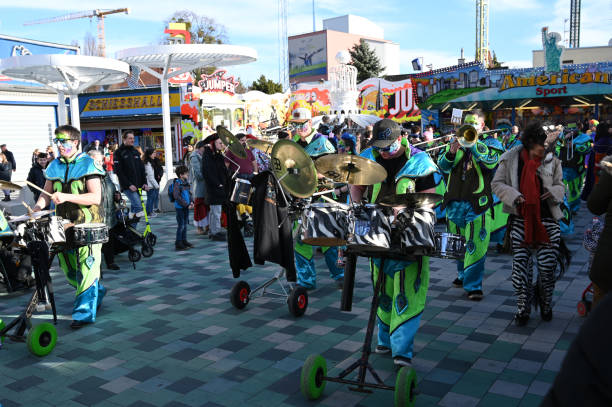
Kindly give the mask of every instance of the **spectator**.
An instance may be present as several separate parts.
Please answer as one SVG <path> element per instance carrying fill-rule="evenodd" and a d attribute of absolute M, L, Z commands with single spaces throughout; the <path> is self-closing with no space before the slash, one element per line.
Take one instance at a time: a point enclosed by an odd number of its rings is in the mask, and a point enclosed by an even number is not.
<path fill-rule="evenodd" d="M 134 146 L 134 133 L 131 131 L 126 131 L 122 137 L 123 144 L 114 152 L 113 169 L 119 180 L 119 184 L 122 192 L 127 196 L 130 202 L 130 210 L 131 216 L 139 217 L 143 216 L 142 206 L 138 189 L 141 188 L 147 191 L 147 187 L 144 166 L 139 153 Z"/>
<path fill-rule="evenodd" d="M 536 281 L 542 320 L 549 322 L 552 318 L 552 299 L 555 283 L 554 274 L 557 264 L 557 254 L 560 242 L 560 228 L 558 220 L 564 216 L 559 204 L 563 202 L 565 191 L 560 160 L 549 153 L 545 158 L 545 147 L 546 133 L 539 122 L 534 122 L 525 129 L 522 141 L 523 145 L 504 153 L 492 183 L 492 191 L 502 200 L 504 212 L 512 214 L 509 221 L 513 255 L 512 280 L 517 298 L 517 312 L 515 316 L 516 325 L 521 326 L 526 325 L 530 317 L 532 294 L 532 272 L 530 263 L 531 251 L 536 250 L 538 272 L 539 276 Z"/>
<path fill-rule="evenodd" d="M 164 174 L 164 170 L 163 166 L 159 157 L 160 153 L 156 152 L 155 157 L 154 155 L 152 166 L 153 164 L 154 175 L 155 179 L 159 185 L 162 179 Z M 158 203 L 157 207 L 154 208 L 154 212 L 161 213 L 160 209 L 159 208 L 159 198 L 157 202 Z"/>
<path fill-rule="evenodd" d="M 6 144 L 2 144 L 0 147 L 1 152 L 5 155 L 7 161 L 11 164 L 12 169 L 12 173 L 16 171 L 16 161 L 15 161 L 13 153 L 8 150 L 7 151 Z M 9 173 L 9 177 L 8 181 L 10 181 L 13 174 Z"/>
<path fill-rule="evenodd" d="M 249 179 L 253 178 L 253 174 L 257 172 L 257 162 L 252 150 L 246 143 L 247 138 L 245 133 L 237 133 L 236 137 L 244 147 L 247 155 L 244 159 L 236 156 L 233 152 L 228 150 L 225 154 L 227 158 L 227 163 L 232 172 L 238 170 L 238 176 L 242 178 Z"/>
<path fill-rule="evenodd" d="M 0 180 L 5 181 L 10 181 L 11 177 L 11 172 L 12 166 L 3 153 L 0 153 Z M 10 201 L 10 190 L 6 189 L 2 191 L 6 197 L 2 201 Z"/>
<path fill-rule="evenodd" d="M 183 157 L 183 161 L 184 165 L 189 169 L 187 170 L 191 169 L 189 168 L 191 164 L 190 161 L 190 157 L 194 150 L 194 146 L 192 144 L 188 144 L 186 150 L 186 151 Z"/>
<path fill-rule="evenodd" d="M 200 141 L 196 144 L 195 149 L 190 158 L 190 164 L 191 178 L 193 186 L 194 208 L 194 223 L 196 227 L 196 233 L 199 235 L 206 235 L 209 229 L 208 222 L 208 209 L 205 202 L 206 192 L 206 185 L 202 170 L 202 161 L 205 148 L 207 149 L 205 141 Z"/>
<path fill-rule="evenodd" d="M 53 146 L 48 146 L 47 148 L 48 162 L 47 164 L 54 160 L 55 158 L 55 153 L 53 149 Z"/>
<path fill-rule="evenodd" d="M 612 288 L 612 273 L 609 266 L 612 262 L 612 256 L 609 251 L 612 246 L 612 154 L 601 160 L 601 170 L 599 179 L 588 198 L 587 205 L 590 211 L 598 216 L 606 213 L 604 225 L 597 247 L 590 270 L 589 275 L 593 283 L 594 292 L 592 305 L 595 306 Z"/>
<path fill-rule="evenodd" d="M 44 187 L 46 179 L 44 174 L 44 170 L 47 166 L 48 158 L 46 153 L 38 153 L 36 160 L 32 166 L 27 177 L 27 180 L 42 189 Z M 37 189 L 29 185 L 29 189 L 30 189 L 34 196 L 34 202 L 38 201 L 39 196 L 41 192 Z"/>
<path fill-rule="evenodd" d="M 188 180 L 188 170 L 186 166 L 181 165 L 176 168 L 175 172 L 178 178 L 174 180 L 173 192 L 174 206 L 176 211 L 177 227 L 175 246 L 176 251 L 185 250 L 194 246 L 186 240 L 186 235 L 189 214 L 189 210 L 193 208 L 193 202 L 190 190 L 190 186 Z"/>
<path fill-rule="evenodd" d="M 33 151 L 32 156 L 32 165 L 33 165 L 37 162 L 38 156 L 38 155 L 40 152 L 41 151 L 37 148 Z"/>
<path fill-rule="evenodd" d="M 229 192 L 229 187 L 230 179 L 229 175 L 222 152 L 225 147 L 217 134 L 214 133 L 204 141 L 210 143 L 211 148 L 204 150 L 202 169 L 206 185 L 207 196 L 206 198 L 210 206 L 209 221 L 209 226 L 210 230 L 209 237 L 213 240 L 222 241 L 226 240 L 226 235 L 222 232 L 221 225 L 221 219 L 222 205 L 226 202 Z"/>
<path fill-rule="evenodd" d="M 104 153 L 104 149 L 102 145 L 100 144 L 100 140 L 96 139 L 93 142 L 88 145 L 87 152 L 91 151 L 93 150 L 98 151 L 103 154 Z"/>
<path fill-rule="evenodd" d="M 158 182 L 156 181 L 154 172 L 153 161 L 156 155 L 157 154 L 153 148 L 149 148 L 145 150 L 144 160 L 145 168 L 146 182 L 149 188 L 147 192 L 146 212 L 149 217 L 154 217 L 158 215 L 154 213 L 154 209 L 157 208 L 159 199 L 159 191 L 160 187 Z"/>

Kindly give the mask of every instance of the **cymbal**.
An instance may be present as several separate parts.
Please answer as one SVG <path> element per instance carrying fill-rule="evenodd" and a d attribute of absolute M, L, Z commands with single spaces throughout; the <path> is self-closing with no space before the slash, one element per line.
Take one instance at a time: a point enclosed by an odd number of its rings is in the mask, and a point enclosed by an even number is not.
<path fill-rule="evenodd" d="M 252 148 L 255 148 L 267 154 L 271 154 L 270 153 L 274 144 L 270 142 L 258 139 L 248 139 L 247 141 L 247 145 Z"/>
<path fill-rule="evenodd" d="M 6 189 L 8 190 L 17 191 L 22 189 L 22 186 L 19 185 L 8 181 L 0 180 L 0 189 Z"/>
<path fill-rule="evenodd" d="M 345 154 L 331 154 L 318 158 L 315 164 L 318 171 L 325 176 L 332 179 L 337 182 L 343 182 L 355 185 L 371 185 L 379 183 L 385 180 L 387 176 L 387 172 L 381 165 L 374 161 L 360 156 Z"/>
<path fill-rule="evenodd" d="M 378 203 L 383 206 L 400 207 L 417 207 L 435 204 L 444 198 L 442 195 L 434 193 L 405 193 L 407 194 L 389 195 L 381 198 L 381 199 Z"/>
<path fill-rule="evenodd" d="M 305 198 L 309 197 L 316 191 L 317 185 L 317 173 L 314 163 L 301 146 L 294 142 L 289 140 L 280 140 L 272 147 L 270 164 L 273 171 L 283 187 L 290 193 L 299 198 Z"/>
<path fill-rule="evenodd" d="M 234 155 L 240 158 L 245 159 L 247 158 L 247 153 L 243 146 L 237 138 L 228 130 L 224 127 L 219 125 L 216 129 L 217 134 L 221 140 Z"/>
<path fill-rule="evenodd" d="M 18 216 L 12 216 L 8 217 L 8 222 L 12 223 L 21 222 L 33 219 L 37 219 L 45 216 L 51 214 L 55 213 L 55 210 L 41 210 L 43 211 L 33 212 L 30 214 L 26 214 Z"/>

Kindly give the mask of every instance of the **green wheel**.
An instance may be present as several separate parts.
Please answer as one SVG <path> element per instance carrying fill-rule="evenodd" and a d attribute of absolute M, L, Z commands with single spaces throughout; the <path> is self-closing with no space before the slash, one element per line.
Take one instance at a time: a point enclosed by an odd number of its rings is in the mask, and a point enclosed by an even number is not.
<path fill-rule="evenodd" d="M 57 340 L 57 332 L 55 326 L 50 323 L 43 323 L 38 325 L 37 325 L 30 329 L 27 338 L 27 345 L 30 352 L 35 355 L 40 357 L 48 355 L 52 351 L 56 344 Z"/>
<path fill-rule="evenodd" d="M 315 400 L 320 398 L 324 390 L 326 382 L 323 378 L 327 375 L 326 361 L 321 355 L 313 354 L 307 358 L 301 370 L 300 387 L 302 393 L 308 400 Z"/>
<path fill-rule="evenodd" d="M 6 326 L 2 319 L 0 319 L 0 331 L 2 331 Z M 3 335 L 1 336 L 0 337 L 0 345 L 4 343 L 5 336 Z"/>
<path fill-rule="evenodd" d="M 396 377 L 395 389 L 394 393 L 395 407 L 411 407 L 415 406 L 417 377 L 414 369 L 406 366 L 404 366 L 399 371 Z"/>

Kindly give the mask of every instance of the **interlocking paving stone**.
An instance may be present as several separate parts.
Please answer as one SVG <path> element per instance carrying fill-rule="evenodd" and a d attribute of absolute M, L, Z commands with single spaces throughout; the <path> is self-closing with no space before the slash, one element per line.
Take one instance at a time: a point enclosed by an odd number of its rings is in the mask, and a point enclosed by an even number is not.
<path fill-rule="evenodd" d="M 330 279 L 322 256 L 317 252 L 318 288 L 309 292 L 309 307 L 302 319 L 290 316 L 285 302 L 267 297 L 252 300 L 244 310 L 237 310 L 229 303 L 229 292 L 236 281 L 231 276 L 225 243 L 197 237 L 190 228 L 189 235 L 196 248 L 177 256 L 173 249 L 173 234 L 175 222 L 173 213 L 153 218 L 152 225 L 159 238 L 154 257 L 137 262 L 135 271 L 122 253 L 117 258 L 121 271 L 105 271 L 104 279 L 109 290 L 97 323 L 75 332 L 68 327 L 74 294 L 55 265 L 52 270 L 60 320 L 57 326 L 59 338 L 55 351 L 45 358 L 33 358 L 22 344 L 7 341 L 0 351 L 0 402 L 3 407 L 15 405 L 120 405 L 149 406 L 313 406 L 299 393 L 299 378 L 303 361 L 314 352 L 325 356 L 329 374 L 336 374 L 359 358 L 372 296 L 370 274 L 365 259 L 358 260 L 352 312 L 340 312 L 340 293 Z M 484 298 L 480 303 L 468 301 L 463 290 L 449 286 L 456 274 L 454 261 L 431 258 L 431 280 L 427 303 L 415 341 L 413 363 L 419 382 L 417 405 L 473 406 L 538 405 L 553 381 L 567 350 L 583 322 L 574 309 L 589 280 L 584 266 L 587 256 L 581 242 L 582 232 L 592 217 L 583 209 L 575 220 L 577 233 L 566 240 L 574 255 L 573 264 L 555 287 L 552 323 L 543 323 L 535 310 L 527 326 L 517 327 L 512 321 L 516 308 L 510 276 L 511 257 L 490 251 L 485 265 Z M 380 406 L 393 404 L 393 392 L 375 390 L 370 396 L 351 392 L 344 385 L 329 383 L 317 404 L 325 406 Z M 241 277 L 254 288 L 278 271 L 278 267 L 271 264 L 248 269 Z M 387 384 L 394 385 L 395 372 L 391 357 L 373 354 L 369 360 Z M 26 295 L 5 296 L 0 286 L 0 316 L 19 314 L 23 309 Z M 49 316 L 35 314 L 34 322 Z M 252 248 L 252 239 L 246 239 L 247 247 Z"/>

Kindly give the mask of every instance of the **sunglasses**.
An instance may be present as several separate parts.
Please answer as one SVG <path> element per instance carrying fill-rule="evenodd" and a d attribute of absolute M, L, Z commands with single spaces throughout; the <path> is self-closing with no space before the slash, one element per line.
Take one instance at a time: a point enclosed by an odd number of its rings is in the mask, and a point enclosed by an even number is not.
<path fill-rule="evenodd" d="M 53 140 L 54 144 L 59 145 L 57 146 L 61 145 L 65 148 L 67 148 L 71 146 L 73 140 L 69 139 L 59 139 L 57 138 Z"/>
<path fill-rule="evenodd" d="M 396 140 L 395 142 L 394 142 L 390 145 L 386 147 L 382 147 L 372 146 L 376 151 L 383 152 L 394 152 L 398 150 L 400 145 L 400 142 Z"/>
<path fill-rule="evenodd" d="M 308 126 L 308 123 L 306 122 L 302 123 L 295 123 L 293 127 L 298 130 L 300 130 Z"/>

